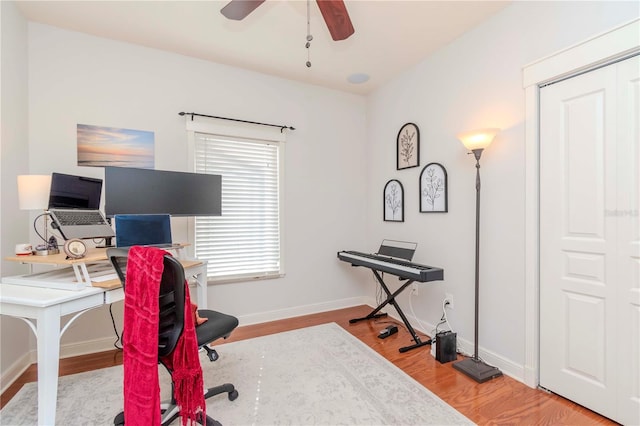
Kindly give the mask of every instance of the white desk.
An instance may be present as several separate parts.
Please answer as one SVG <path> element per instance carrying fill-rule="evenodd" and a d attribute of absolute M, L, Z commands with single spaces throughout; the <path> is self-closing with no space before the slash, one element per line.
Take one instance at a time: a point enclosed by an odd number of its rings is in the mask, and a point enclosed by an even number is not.
<path fill-rule="evenodd" d="M 34 280 L 28 274 L 15 277 L 3 277 L 0 287 L 0 314 L 22 319 L 27 323 L 37 338 L 38 388 L 38 425 L 55 425 L 59 368 L 60 338 L 70 325 L 81 315 L 88 310 L 125 299 L 122 287 L 108 288 L 87 286 L 79 290 L 65 290 L 58 288 L 47 288 L 43 280 L 40 286 L 33 286 L 19 282 L 29 283 Z M 206 308 L 207 295 L 206 262 L 181 260 L 187 276 L 195 276 L 197 285 L 197 300 L 199 307 Z M 74 280 L 76 267 L 68 266 L 60 270 L 60 277 L 65 270 L 70 280 Z M 61 317 L 74 315 L 61 330 Z M 19 261 L 26 263 L 32 259 L 20 258 Z M 61 282 L 59 278 L 54 284 L 58 287 Z M 38 263 L 47 263 L 38 258 Z M 29 258 L 36 259 L 36 255 Z"/>

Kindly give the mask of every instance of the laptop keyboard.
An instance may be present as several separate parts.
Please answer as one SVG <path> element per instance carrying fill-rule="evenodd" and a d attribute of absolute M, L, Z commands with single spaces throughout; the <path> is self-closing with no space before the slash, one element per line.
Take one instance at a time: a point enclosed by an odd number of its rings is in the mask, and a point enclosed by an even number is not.
<path fill-rule="evenodd" d="M 93 211 L 82 211 L 56 211 L 55 214 L 58 221 L 61 226 L 91 225 L 101 225 L 105 223 L 103 217 L 99 212 Z"/>

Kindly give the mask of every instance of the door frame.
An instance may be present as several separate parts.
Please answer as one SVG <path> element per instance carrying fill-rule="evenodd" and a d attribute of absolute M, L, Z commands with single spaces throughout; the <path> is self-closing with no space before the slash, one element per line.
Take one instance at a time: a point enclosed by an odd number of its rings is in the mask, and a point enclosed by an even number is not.
<path fill-rule="evenodd" d="M 548 83 L 568 78 L 640 53 L 640 19 L 635 19 L 629 22 L 568 48 L 536 61 L 523 67 L 523 87 L 525 91 L 525 268 L 525 348 L 524 383 L 531 387 L 537 387 L 539 383 L 539 350 L 540 346 L 539 313 L 540 265 L 539 261 L 540 245 L 540 226 L 539 222 L 540 188 L 539 126 L 540 122 L 539 109 L 540 88 Z"/>

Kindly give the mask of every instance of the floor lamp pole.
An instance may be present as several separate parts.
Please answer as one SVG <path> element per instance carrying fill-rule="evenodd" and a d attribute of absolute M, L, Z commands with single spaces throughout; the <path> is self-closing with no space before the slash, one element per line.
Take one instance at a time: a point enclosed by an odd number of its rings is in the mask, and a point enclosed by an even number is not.
<path fill-rule="evenodd" d="M 474 330 L 474 352 L 473 357 L 454 363 L 453 367 L 467 375 L 480 383 L 502 375 L 502 373 L 498 368 L 488 365 L 481 360 L 478 355 L 479 339 L 479 263 L 480 243 L 479 245 L 480 236 L 479 232 L 480 226 L 480 193 L 481 185 L 479 160 L 484 149 L 480 148 L 472 150 L 476 160 L 476 221 L 475 244 L 475 313 L 474 317 L 475 321 Z"/>
<path fill-rule="evenodd" d="M 480 166 L 479 162 L 483 149 L 478 149 L 473 151 L 476 161 L 476 207 L 475 238 L 475 315 L 474 322 L 475 320 L 474 333 L 474 351 L 473 360 L 479 360 L 478 353 L 479 337 L 479 268 L 480 236 L 479 232 L 480 226 L 480 192 L 481 188 L 480 171 Z"/>

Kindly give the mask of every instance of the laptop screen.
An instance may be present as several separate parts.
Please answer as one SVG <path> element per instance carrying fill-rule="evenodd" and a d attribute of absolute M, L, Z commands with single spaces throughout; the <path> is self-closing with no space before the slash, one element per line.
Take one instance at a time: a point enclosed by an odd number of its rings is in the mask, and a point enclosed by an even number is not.
<path fill-rule="evenodd" d="M 52 176 L 48 208 L 85 209 L 95 210 L 99 209 L 102 187 L 102 179 L 56 173 L 52 173 Z"/>
<path fill-rule="evenodd" d="M 128 247 L 136 245 L 145 245 L 172 244 L 170 215 L 160 214 L 154 214 L 152 215 L 115 215 L 116 247 Z"/>

